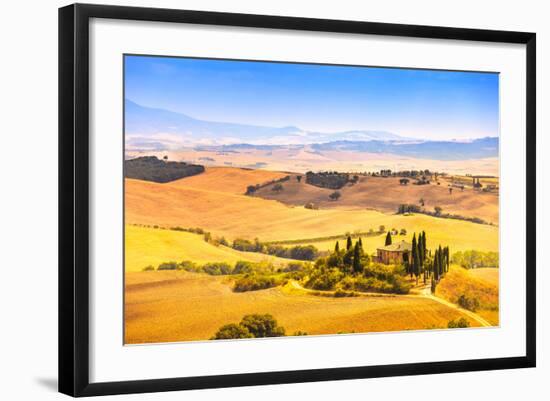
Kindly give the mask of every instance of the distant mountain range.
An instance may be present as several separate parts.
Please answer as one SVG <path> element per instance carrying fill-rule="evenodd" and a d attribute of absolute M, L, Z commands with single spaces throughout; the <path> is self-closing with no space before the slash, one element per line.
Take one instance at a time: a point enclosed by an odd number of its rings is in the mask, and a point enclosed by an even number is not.
<path fill-rule="evenodd" d="M 205 148 L 225 150 L 235 150 L 247 148 L 272 149 L 290 146 L 294 148 L 306 147 L 316 152 L 337 151 L 346 151 L 376 153 L 387 153 L 412 157 L 442 160 L 463 160 L 498 156 L 498 138 L 494 137 L 477 139 L 470 141 L 428 141 L 403 137 L 390 132 L 361 130 L 326 133 L 308 131 L 292 126 L 281 128 L 199 120 L 180 113 L 160 109 L 145 107 L 125 99 L 125 110 L 126 150 L 151 151 L 173 150 L 195 148 Z"/>

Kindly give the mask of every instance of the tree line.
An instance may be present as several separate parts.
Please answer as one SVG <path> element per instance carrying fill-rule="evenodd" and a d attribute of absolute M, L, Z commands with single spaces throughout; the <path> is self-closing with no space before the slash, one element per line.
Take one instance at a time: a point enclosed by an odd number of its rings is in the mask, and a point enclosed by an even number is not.
<path fill-rule="evenodd" d="M 310 261 L 315 260 L 319 254 L 318 249 L 312 245 L 299 245 L 287 247 L 281 245 L 261 243 L 257 238 L 252 241 L 244 239 L 236 238 L 231 245 L 233 249 L 246 252 L 253 252 L 262 253 L 283 258 Z"/>

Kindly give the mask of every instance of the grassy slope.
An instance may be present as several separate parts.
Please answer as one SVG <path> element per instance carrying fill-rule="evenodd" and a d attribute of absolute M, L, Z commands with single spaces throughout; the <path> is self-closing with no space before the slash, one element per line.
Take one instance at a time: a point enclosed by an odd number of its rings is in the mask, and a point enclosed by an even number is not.
<path fill-rule="evenodd" d="M 312 238 L 328 235 L 339 235 L 357 230 L 367 231 L 371 228 L 376 229 L 382 224 L 387 228 L 404 228 L 410 233 L 421 230 L 425 230 L 431 243 L 451 246 L 452 251 L 471 249 L 498 251 L 498 227 L 471 223 L 463 221 L 436 218 L 420 214 L 409 216 L 386 214 L 371 210 L 343 210 L 339 209 L 317 210 L 309 210 L 302 207 L 289 207 L 279 202 L 218 191 L 188 188 L 181 183 L 175 184 L 158 184 L 134 180 L 126 180 L 126 219 L 127 223 L 156 224 L 170 226 L 179 225 L 183 227 L 200 227 L 231 239 L 238 237 L 252 239 L 257 237 L 264 241 Z"/>
<path fill-rule="evenodd" d="M 268 199 L 274 199 L 290 205 L 302 206 L 311 201 L 322 208 L 349 208 L 362 209 L 369 208 L 391 213 L 395 213 L 399 205 L 403 203 L 419 205 L 419 199 L 424 198 L 426 210 L 433 211 L 435 206 L 441 206 L 444 212 L 479 218 L 498 224 L 498 215 L 499 199 L 497 194 L 475 191 L 467 187 L 464 191 L 454 188 L 452 194 L 449 193 L 447 180 L 440 179 L 441 185 L 432 184 L 428 185 L 400 185 L 397 177 L 386 178 L 361 176 L 359 182 L 354 185 L 348 185 L 339 190 L 341 197 L 337 202 L 331 201 L 328 196 L 334 191 L 305 184 L 303 179 L 299 184 L 294 175 L 290 181 L 283 183 L 284 190 L 280 192 L 273 192 L 271 185 L 261 189 L 256 196 Z"/>
<path fill-rule="evenodd" d="M 126 343 L 164 342 L 209 339 L 221 325 L 240 321 L 243 315 L 251 313 L 272 313 L 289 334 L 301 330 L 313 334 L 332 334 L 340 332 L 371 332 L 446 327 L 448 321 L 463 316 L 458 311 L 425 298 L 400 297 L 336 298 L 289 294 L 280 288 L 234 294 L 230 289 L 227 277 L 217 277 L 181 272 L 139 272 L 127 274 L 126 287 Z M 478 325 L 475 321 L 471 321 L 472 326 Z"/>
<path fill-rule="evenodd" d="M 239 260 L 243 260 L 255 262 L 264 261 L 269 261 L 277 265 L 289 263 L 290 259 L 284 259 L 262 254 L 247 252 L 240 252 L 224 246 L 215 246 L 205 242 L 202 236 L 190 233 L 132 226 L 127 224 L 126 229 L 125 268 L 127 272 L 141 271 L 145 266 L 152 265 L 156 268 L 162 262 L 190 260 L 200 264 L 210 262 L 227 262 L 231 264 Z"/>
<path fill-rule="evenodd" d="M 452 265 L 445 278 L 441 280 L 436 289 L 436 296 L 443 298 L 451 302 L 456 304 L 459 296 L 464 294 L 468 297 L 475 297 L 480 301 L 481 309 L 475 312 L 494 325 L 498 325 L 499 288 L 498 279 L 498 269 L 494 268 L 488 268 L 468 270 L 458 266 Z"/>
<path fill-rule="evenodd" d="M 284 177 L 288 174 L 280 172 L 224 167 L 208 167 L 204 173 L 199 175 L 178 180 L 170 183 L 171 186 L 207 190 L 215 189 L 216 191 L 237 194 L 245 194 L 248 185 L 260 184 Z"/>

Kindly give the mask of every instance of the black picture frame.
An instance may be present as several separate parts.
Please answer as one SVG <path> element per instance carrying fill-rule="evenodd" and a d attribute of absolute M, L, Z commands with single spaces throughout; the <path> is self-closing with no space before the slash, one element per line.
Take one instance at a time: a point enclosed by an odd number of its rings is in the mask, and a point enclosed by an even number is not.
<path fill-rule="evenodd" d="M 74 4 L 59 9 L 59 295 L 59 391 L 72 396 L 87 396 L 244 386 L 413 375 L 534 367 L 536 363 L 536 166 L 536 33 L 440 27 L 243 14 L 82 4 Z M 94 383 L 89 381 L 89 204 L 89 102 L 89 22 L 91 18 L 150 21 L 245 27 L 427 38 L 524 44 L 526 48 L 526 206 L 526 340 L 526 355 L 517 357 L 403 364 L 240 374 Z"/>

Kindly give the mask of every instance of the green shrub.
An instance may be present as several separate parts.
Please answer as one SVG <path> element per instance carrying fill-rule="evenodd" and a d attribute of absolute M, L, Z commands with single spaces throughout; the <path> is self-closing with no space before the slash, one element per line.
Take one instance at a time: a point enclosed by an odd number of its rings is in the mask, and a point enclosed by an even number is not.
<path fill-rule="evenodd" d="M 245 315 L 240 323 L 241 326 L 246 328 L 253 336 L 257 338 L 270 337 L 279 337 L 285 335 L 285 329 L 277 325 L 277 322 L 272 315 L 268 314 L 261 315 L 259 314 L 252 314 L 250 315 Z"/>
<path fill-rule="evenodd" d="M 233 270 L 232 268 L 228 263 L 224 262 L 211 262 L 213 263 L 208 263 L 202 266 L 202 271 L 208 274 L 213 275 L 227 275 L 231 274 Z"/>
<path fill-rule="evenodd" d="M 182 271 L 183 270 L 190 272 L 200 272 L 201 270 L 200 266 L 196 265 L 194 262 L 186 260 L 180 262 L 179 267 Z"/>
<path fill-rule="evenodd" d="M 166 262 L 161 264 L 160 264 L 157 269 L 158 270 L 178 270 L 178 264 L 175 262 Z"/>
<path fill-rule="evenodd" d="M 470 327 L 470 323 L 464 318 L 462 317 L 456 320 L 452 320 L 448 322 L 448 328 L 465 328 Z"/>
<path fill-rule="evenodd" d="M 468 297 L 464 294 L 463 294 L 459 296 L 457 301 L 458 305 L 465 309 L 476 312 L 475 311 L 479 308 L 480 304 L 479 300 L 475 297 Z"/>
<path fill-rule="evenodd" d="M 322 267 L 314 269 L 310 275 L 308 280 L 306 283 L 306 287 L 318 290 L 330 290 L 334 289 L 335 285 L 344 277 L 344 273 L 342 273 L 339 269 L 335 268 L 330 268 Z"/>
<path fill-rule="evenodd" d="M 212 340 L 229 339 L 233 339 L 252 338 L 254 337 L 247 328 L 237 324 L 228 324 L 223 326 L 217 331 Z"/>
<path fill-rule="evenodd" d="M 274 287 L 278 285 L 278 281 L 273 277 L 261 275 L 253 274 L 246 274 L 246 275 L 236 280 L 233 289 L 235 292 L 239 292 L 254 291 Z"/>
<path fill-rule="evenodd" d="M 296 262 L 290 262 L 281 270 L 284 272 L 296 272 L 304 270 L 306 265 L 304 263 Z"/>
<path fill-rule="evenodd" d="M 149 265 L 145 267 L 141 270 L 144 271 L 153 271 L 155 270 L 154 266 L 150 265 Z"/>
<path fill-rule="evenodd" d="M 252 273 L 254 264 L 248 261 L 237 261 L 234 268 L 232 274 L 237 274 Z"/>

